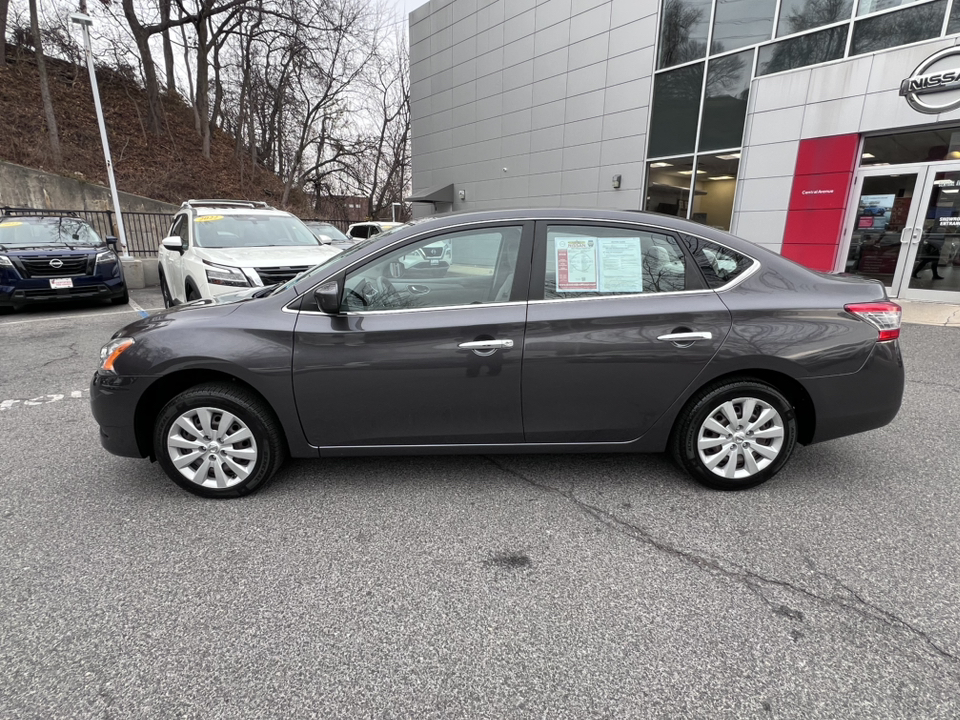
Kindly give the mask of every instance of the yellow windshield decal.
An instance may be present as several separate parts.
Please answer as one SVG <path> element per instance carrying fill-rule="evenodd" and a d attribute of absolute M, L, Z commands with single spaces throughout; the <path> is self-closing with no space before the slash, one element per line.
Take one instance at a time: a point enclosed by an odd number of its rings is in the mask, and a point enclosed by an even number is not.
<path fill-rule="evenodd" d="M 0 228 L 11 227 L 19 226 L 24 224 L 21 222 L 9 222 L 7 223 L 0 223 Z"/>
<path fill-rule="evenodd" d="M 212 222 L 222 220 L 224 216 L 220 215 L 209 215 L 205 216 L 201 216 L 196 218 L 195 222 Z"/>

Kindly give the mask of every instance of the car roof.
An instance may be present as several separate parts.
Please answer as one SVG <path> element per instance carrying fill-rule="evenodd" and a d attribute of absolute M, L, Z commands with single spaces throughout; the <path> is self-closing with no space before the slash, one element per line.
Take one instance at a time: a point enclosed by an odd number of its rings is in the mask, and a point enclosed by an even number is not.
<path fill-rule="evenodd" d="M 511 220 L 525 221 L 530 220 L 556 220 L 617 222 L 647 224 L 716 241 L 737 249 L 755 251 L 759 246 L 719 229 L 670 215 L 643 211 L 600 208 L 556 208 L 552 207 L 534 208 L 521 208 L 454 212 L 417 219 L 407 224 L 418 232 L 462 224 Z M 399 239 L 397 235 L 392 235 L 393 240 Z"/>
<path fill-rule="evenodd" d="M 237 207 L 186 207 L 181 210 L 193 210 L 198 217 L 215 215 L 220 216 L 245 216 L 252 215 L 286 217 L 293 217 L 291 213 L 273 208 Z"/>

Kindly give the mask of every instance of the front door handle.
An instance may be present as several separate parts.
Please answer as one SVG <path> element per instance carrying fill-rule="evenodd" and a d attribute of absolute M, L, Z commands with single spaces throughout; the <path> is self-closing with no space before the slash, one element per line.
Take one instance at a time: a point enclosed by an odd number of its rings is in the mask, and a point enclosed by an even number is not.
<path fill-rule="evenodd" d="M 502 340 L 485 340 L 460 343 L 457 348 L 471 350 L 487 350 L 508 349 L 514 346 L 513 340 L 507 339 Z"/>
<path fill-rule="evenodd" d="M 657 339 L 661 341 L 674 342 L 690 342 L 698 340 L 711 340 L 713 336 L 711 332 L 680 332 L 678 333 L 671 333 L 659 336 Z"/>

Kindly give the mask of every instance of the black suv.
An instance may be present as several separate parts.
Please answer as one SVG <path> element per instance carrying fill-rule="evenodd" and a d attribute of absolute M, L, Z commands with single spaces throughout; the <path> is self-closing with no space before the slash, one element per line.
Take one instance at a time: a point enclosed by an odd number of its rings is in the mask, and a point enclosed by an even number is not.
<path fill-rule="evenodd" d="M 116 248 L 116 238 L 101 239 L 92 226 L 80 218 L 69 216 L 0 216 L 0 310 L 15 309 L 34 302 L 108 298 L 113 304 L 126 304 L 129 298 Z"/>

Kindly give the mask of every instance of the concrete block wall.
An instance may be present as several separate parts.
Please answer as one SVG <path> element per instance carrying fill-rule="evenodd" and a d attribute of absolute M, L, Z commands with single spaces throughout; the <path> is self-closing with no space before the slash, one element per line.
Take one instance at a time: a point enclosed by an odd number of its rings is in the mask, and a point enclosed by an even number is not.
<path fill-rule="evenodd" d="M 431 0 L 410 14 L 413 190 L 452 183 L 467 194 L 464 202 L 456 200 L 453 210 L 517 206 L 595 206 L 634 209 L 640 208 L 656 31 L 657 0 Z M 612 176 L 621 175 L 621 189 L 613 190 Z M 419 205 L 418 215 L 433 211 L 430 205 Z"/>

